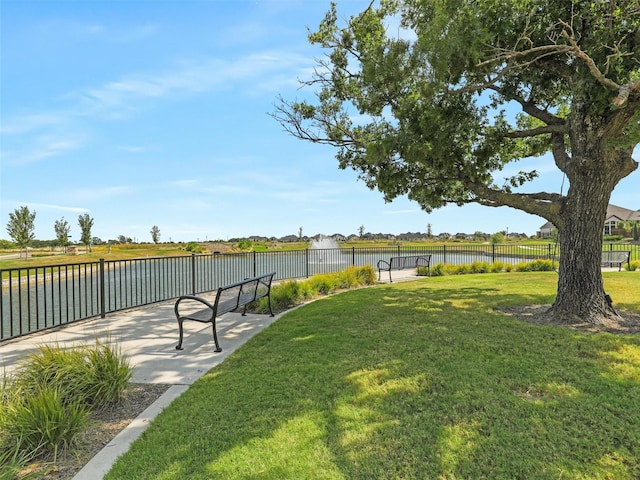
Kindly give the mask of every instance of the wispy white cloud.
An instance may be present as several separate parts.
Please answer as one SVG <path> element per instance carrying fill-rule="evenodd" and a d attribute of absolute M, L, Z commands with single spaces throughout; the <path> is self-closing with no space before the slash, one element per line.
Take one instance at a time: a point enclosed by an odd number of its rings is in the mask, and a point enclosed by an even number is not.
<path fill-rule="evenodd" d="M 267 51 L 244 56 L 231 61 L 214 58 L 207 58 L 184 60 L 166 71 L 158 73 L 130 74 L 97 87 L 92 87 L 70 95 L 77 100 L 77 115 L 99 115 L 117 113 L 124 114 L 149 99 L 167 98 L 211 92 L 232 86 L 237 86 L 238 82 L 259 80 L 260 84 L 268 85 L 272 90 L 276 84 L 291 83 L 291 76 L 282 72 L 296 70 L 301 64 L 310 62 L 307 58 L 280 51 Z M 256 84 L 250 84 L 254 89 Z"/>
<path fill-rule="evenodd" d="M 0 134 L 7 135 L 17 135 L 24 134 L 43 129 L 58 126 L 65 121 L 67 113 L 62 110 L 57 112 L 42 112 L 11 116 L 3 115 L 2 123 L 0 126 Z"/>
<path fill-rule="evenodd" d="M 38 142 L 27 149 L 11 153 L 14 163 L 29 163 L 60 155 L 81 146 L 81 142 L 64 139 L 64 132 L 77 132 L 86 130 L 86 120 L 121 119 L 149 106 L 149 102 L 166 101 L 181 97 L 197 95 L 247 83 L 246 93 L 250 95 L 258 89 L 276 91 L 283 86 L 291 87 L 297 71 L 308 66 L 310 59 L 283 51 L 264 51 L 228 60 L 216 58 L 201 58 L 184 60 L 162 72 L 129 74 L 104 84 L 79 90 L 65 95 L 67 105 L 61 109 L 21 114 L 4 113 L 1 134 L 7 137 L 24 135 L 40 132 L 49 137 L 60 136 L 57 141 Z"/>
<path fill-rule="evenodd" d="M 38 210 L 57 211 L 64 213 L 65 212 L 76 214 L 81 214 L 85 213 L 89 211 L 87 208 L 74 206 L 68 206 L 55 204 L 41 203 L 30 203 L 29 206 L 32 209 Z"/>
<path fill-rule="evenodd" d="M 8 166 L 14 165 L 25 165 L 35 163 L 52 157 L 56 157 L 78 148 L 83 142 L 78 138 L 66 138 L 63 136 L 56 136 L 54 134 L 37 137 L 31 140 L 31 144 L 21 150 L 2 150 L 3 163 Z"/>
<path fill-rule="evenodd" d="M 137 190 L 136 187 L 125 185 L 119 186 L 110 186 L 95 188 L 73 188 L 65 190 L 65 196 L 76 203 L 81 203 L 100 200 L 105 201 L 111 198 L 127 195 Z"/>
<path fill-rule="evenodd" d="M 51 20 L 39 25 L 40 31 L 47 29 L 58 36 L 62 32 L 66 32 L 71 38 L 99 39 L 116 43 L 128 43 L 137 41 L 154 35 L 159 29 L 157 25 L 151 23 L 147 23 L 128 25 L 113 25 L 105 22 L 99 23 L 68 21 Z"/>

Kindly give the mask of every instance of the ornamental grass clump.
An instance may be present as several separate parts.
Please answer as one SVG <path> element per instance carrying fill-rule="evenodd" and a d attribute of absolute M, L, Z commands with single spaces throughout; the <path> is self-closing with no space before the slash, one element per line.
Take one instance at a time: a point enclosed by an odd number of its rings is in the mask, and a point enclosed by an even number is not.
<path fill-rule="evenodd" d="M 8 438 L 7 446 L 3 448 L 5 455 L 43 451 L 52 452 L 55 460 L 58 452 L 61 448 L 68 448 L 74 445 L 79 435 L 88 425 L 90 412 L 87 407 L 77 400 L 69 401 L 64 392 L 53 386 L 43 386 L 42 388 L 23 396 L 17 396 L 13 402 L 6 406 L 6 410 L 2 416 L 2 426 L 0 430 L 4 430 L 4 436 Z M 15 450 L 11 451 L 11 446 L 16 446 Z"/>
<path fill-rule="evenodd" d="M 57 344 L 40 346 L 21 366 L 16 382 L 23 391 L 34 393 L 45 387 L 56 389 L 65 403 L 76 401 L 97 408 L 116 402 L 120 399 L 128 384 L 132 373 L 128 360 L 116 346 L 96 340 L 95 345 L 74 347 L 66 349 Z"/>
<path fill-rule="evenodd" d="M 276 312 L 281 312 L 319 296 L 329 295 L 338 291 L 372 284 L 376 283 L 376 271 L 370 264 L 360 267 L 351 266 L 337 273 L 317 274 L 305 280 L 300 281 L 292 280 L 283 281 L 272 286 L 270 295 L 272 310 Z M 258 313 L 269 313 L 268 299 L 264 297 L 249 305 L 249 310 Z"/>
<path fill-rule="evenodd" d="M 546 259 L 540 259 L 527 262 L 522 262 L 514 264 L 497 261 L 492 263 L 477 261 L 470 264 L 451 264 L 439 263 L 428 269 L 425 267 L 418 267 L 417 275 L 421 276 L 431 275 L 435 277 L 439 276 L 471 274 L 492 273 L 506 273 L 514 271 L 519 272 L 532 272 L 553 271 L 555 268 L 554 261 Z"/>
<path fill-rule="evenodd" d="M 488 273 L 491 269 L 491 267 L 489 263 L 485 261 L 475 261 L 470 265 L 469 269 L 470 273 Z"/>
<path fill-rule="evenodd" d="M 518 272 L 525 272 L 548 271 L 554 271 L 554 266 L 552 260 L 542 259 L 526 262 L 521 262 L 515 265 L 515 270 Z"/>
<path fill-rule="evenodd" d="M 625 270 L 629 271 L 633 271 L 640 270 L 640 260 L 634 260 L 624 266 Z"/>
<path fill-rule="evenodd" d="M 88 427 L 91 412 L 121 400 L 131 378 L 132 370 L 128 360 L 117 346 L 96 340 L 95 345 L 79 346 L 66 349 L 59 345 L 43 345 L 26 358 L 12 378 L 5 376 L 0 386 L 0 455 L 0 471 L 10 471 L 26 461 L 44 454 L 53 454 L 54 462 L 60 449 L 65 449 L 73 446 L 81 433 Z"/>

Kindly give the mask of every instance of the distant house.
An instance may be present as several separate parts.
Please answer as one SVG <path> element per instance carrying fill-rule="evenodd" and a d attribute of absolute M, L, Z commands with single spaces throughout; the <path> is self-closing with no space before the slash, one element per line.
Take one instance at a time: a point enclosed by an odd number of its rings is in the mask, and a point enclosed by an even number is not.
<path fill-rule="evenodd" d="M 613 234 L 614 229 L 617 229 L 618 223 L 628 221 L 640 221 L 640 210 L 632 210 L 610 204 L 607 209 L 606 219 L 603 228 L 603 236 L 608 236 Z M 541 226 L 537 233 L 538 238 L 550 238 L 552 235 L 552 231 L 555 227 L 551 222 L 547 222 Z"/>

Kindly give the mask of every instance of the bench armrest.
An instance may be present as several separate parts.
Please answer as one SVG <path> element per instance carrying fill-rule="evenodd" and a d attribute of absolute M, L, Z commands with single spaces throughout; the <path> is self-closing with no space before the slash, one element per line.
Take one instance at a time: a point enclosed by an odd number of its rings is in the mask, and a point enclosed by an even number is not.
<path fill-rule="evenodd" d="M 430 266 L 430 263 L 431 255 L 426 255 L 422 256 L 419 256 L 416 260 L 416 265 L 419 266 Z"/>
<path fill-rule="evenodd" d="M 380 270 L 384 269 L 385 270 L 389 270 L 390 268 L 390 263 L 384 260 L 379 260 L 377 264 L 377 268 Z"/>
<path fill-rule="evenodd" d="M 174 309 L 176 317 L 180 317 L 180 305 L 183 304 L 183 309 L 186 305 L 190 305 L 193 307 L 194 302 L 200 304 L 202 304 L 207 307 L 213 311 L 215 307 L 213 305 L 203 298 L 191 295 L 184 295 L 179 297 L 175 304 Z"/>

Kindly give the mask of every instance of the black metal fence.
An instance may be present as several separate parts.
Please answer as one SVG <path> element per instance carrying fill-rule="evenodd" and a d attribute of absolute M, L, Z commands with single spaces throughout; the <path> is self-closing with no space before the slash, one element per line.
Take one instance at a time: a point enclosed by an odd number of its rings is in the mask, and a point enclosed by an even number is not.
<path fill-rule="evenodd" d="M 114 260 L 1 270 L 2 283 L 0 287 L 0 341 L 98 316 L 173 299 L 185 294 L 197 294 L 215 290 L 219 287 L 267 272 L 276 271 L 275 280 L 305 278 L 316 274 L 337 272 L 349 266 L 376 265 L 379 260 L 389 261 L 391 256 L 432 254 L 431 265 L 439 263 L 460 264 L 478 261 L 515 263 L 537 259 L 557 259 L 559 248 L 554 244 L 524 245 L 487 245 L 448 245 L 411 247 L 397 246 L 366 248 L 344 248 L 201 255 Z M 632 249 L 632 259 L 640 258 L 640 245 L 608 245 L 607 249 Z"/>

